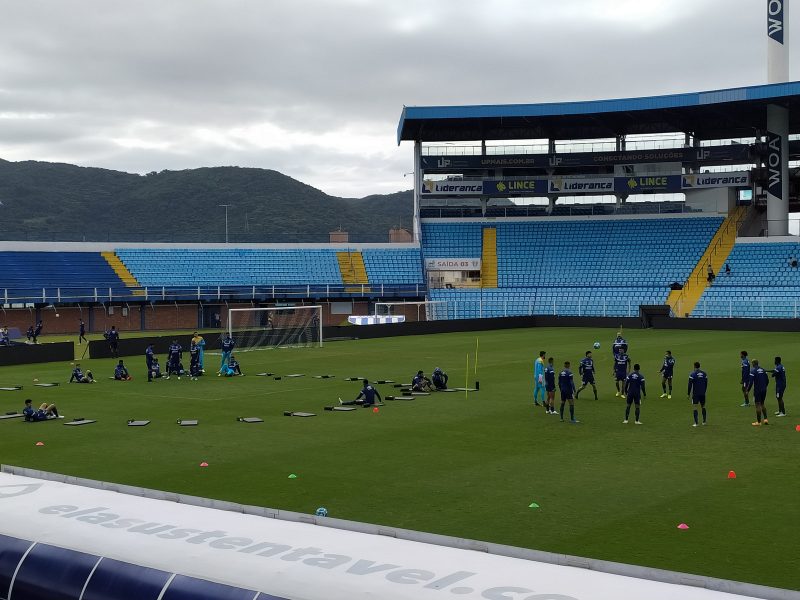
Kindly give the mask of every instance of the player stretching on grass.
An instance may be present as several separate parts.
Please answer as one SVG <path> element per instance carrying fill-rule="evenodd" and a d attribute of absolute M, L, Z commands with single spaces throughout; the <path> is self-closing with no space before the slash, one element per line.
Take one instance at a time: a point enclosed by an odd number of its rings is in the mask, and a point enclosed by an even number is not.
<path fill-rule="evenodd" d="M 365 379 L 363 382 L 363 386 L 355 400 L 349 401 L 343 401 L 339 397 L 339 405 L 360 405 L 363 407 L 369 407 L 375 405 L 375 398 L 382 402 L 382 399 L 379 392 L 369 384 L 369 381 Z"/>
<path fill-rule="evenodd" d="M 640 408 L 642 396 L 646 398 L 645 379 L 640 372 L 640 366 L 638 363 L 633 366 L 633 372 L 627 375 L 624 386 L 624 391 L 626 395 L 627 404 L 623 424 L 627 424 L 629 420 L 631 405 L 635 403 L 635 424 L 641 425 L 640 416 Z"/>
<path fill-rule="evenodd" d="M 587 351 L 585 354 L 585 358 L 580 361 L 579 368 L 579 373 L 582 377 L 582 386 L 576 391 L 575 398 L 578 399 L 580 392 L 584 390 L 590 383 L 594 392 L 594 399 L 598 401 L 598 395 L 594 377 L 594 365 L 591 351 Z"/>
<path fill-rule="evenodd" d="M 697 405 L 700 405 L 702 409 L 702 424 L 705 426 L 707 422 L 706 399 L 706 394 L 708 382 L 708 377 L 706 373 L 700 369 L 700 362 L 694 362 L 694 370 L 689 376 L 688 389 L 687 394 L 690 398 L 693 406 L 694 427 L 698 427 L 698 414 Z"/>
<path fill-rule="evenodd" d="M 769 377 L 765 369 L 760 366 L 758 360 L 753 360 L 751 373 L 747 388 L 748 393 L 753 388 L 753 394 L 756 411 L 756 421 L 752 423 L 753 427 L 762 425 L 762 415 L 764 425 L 769 425 L 766 411 L 765 402 L 769 381 Z"/>
<path fill-rule="evenodd" d="M 778 411 L 774 414 L 778 417 L 785 417 L 786 415 L 784 401 L 783 397 L 786 389 L 786 374 L 784 366 L 783 368 L 781 357 L 777 356 L 774 358 L 775 364 L 775 369 L 772 370 L 772 377 L 775 378 L 776 392 L 776 398 L 778 405 Z"/>
<path fill-rule="evenodd" d="M 574 401 L 575 387 L 573 375 L 569 368 L 571 363 L 568 361 L 564 363 L 564 369 L 560 372 L 558 381 L 561 395 L 560 415 L 562 423 L 564 420 L 564 410 L 566 402 L 569 402 L 570 422 L 574 424 L 580 422 L 575 419 L 574 408 Z"/>
<path fill-rule="evenodd" d="M 551 414 L 553 415 L 557 414 L 554 407 L 554 399 L 556 387 L 556 376 L 552 357 L 548 358 L 548 363 L 544 370 L 544 378 L 546 393 L 545 410 L 546 414 Z"/>
<path fill-rule="evenodd" d="M 627 376 L 630 365 L 630 359 L 624 351 L 619 351 L 614 358 L 614 369 L 613 373 L 615 378 L 616 392 L 615 397 L 624 397 L 624 383 Z"/>
<path fill-rule="evenodd" d="M 662 365 L 659 372 L 662 374 L 662 388 L 663 392 L 659 398 L 667 398 L 671 400 L 673 384 L 672 384 L 675 361 L 670 350 L 667 350 Z M 669 388 L 669 392 L 667 392 L 667 384 Z"/>
<path fill-rule="evenodd" d="M 535 360 L 534 369 L 534 400 L 535 406 L 539 406 L 538 398 L 541 391 L 542 401 L 542 405 L 547 406 L 546 401 L 546 393 L 544 381 L 544 372 L 545 366 L 544 361 L 546 353 L 545 351 L 539 351 L 539 357 Z"/>
<path fill-rule="evenodd" d="M 750 406 L 749 395 L 749 387 L 751 376 L 751 365 L 748 356 L 748 352 L 744 350 L 740 351 L 741 367 L 741 388 L 743 393 L 744 401 L 740 406 L 742 407 L 746 407 Z"/>

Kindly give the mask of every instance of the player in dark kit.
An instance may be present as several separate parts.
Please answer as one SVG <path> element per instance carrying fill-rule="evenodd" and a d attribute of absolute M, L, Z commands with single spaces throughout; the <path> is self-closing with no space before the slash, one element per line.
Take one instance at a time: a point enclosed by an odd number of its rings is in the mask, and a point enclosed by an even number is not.
<path fill-rule="evenodd" d="M 689 376 L 688 389 L 687 394 L 690 398 L 693 406 L 694 427 L 698 427 L 698 414 L 697 405 L 701 406 L 703 419 L 702 424 L 706 425 L 707 421 L 706 400 L 706 395 L 708 383 L 708 377 L 706 373 L 700 369 L 700 362 L 694 362 L 694 370 Z"/>
<path fill-rule="evenodd" d="M 546 398 L 544 405 L 546 414 L 557 414 L 554 407 L 554 399 L 556 387 L 556 376 L 552 357 L 550 357 L 544 371 L 544 382 L 546 393 Z"/>
<path fill-rule="evenodd" d="M 112 325 L 111 329 L 104 334 L 104 336 L 107 340 L 112 357 L 118 357 L 118 350 L 119 334 L 114 325 Z"/>
<path fill-rule="evenodd" d="M 675 361 L 670 350 L 667 350 L 661 367 L 659 371 L 662 375 L 662 388 L 663 392 L 659 398 L 666 398 L 671 399 L 673 386 L 672 384 Z M 667 387 L 668 386 L 669 390 L 667 393 Z"/>
<path fill-rule="evenodd" d="M 776 411 L 775 416 L 780 417 L 785 417 L 786 415 L 784 401 L 784 395 L 786 387 L 786 374 L 784 366 L 783 368 L 781 357 L 778 356 L 774 358 L 775 364 L 775 368 L 771 371 L 772 376 L 775 380 L 776 390 L 776 398 L 778 405 L 778 411 Z"/>
<path fill-rule="evenodd" d="M 628 345 L 626 341 L 622 336 L 621 330 L 617 335 L 612 345 L 612 354 L 614 357 L 621 352 L 626 354 L 628 350 Z"/>
<path fill-rule="evenodd" d="M 190 345 L 190 376 L 193 378 L 191 379 L 196 381 L 201 374 L 200 363 L 200 349 L 198 345 L 193 342 Z"/>
<path fill-rule="evenodd" d="M 177 375 L 180 381 L 181 369 L 182 347 L 177 340 L 173 340 L 172 344 L 168 347 L 167 376 L 164 378 L 168 380 L 173 373 Z"/>
<path fill-rule="evenodd" d="M 624 387 L 627 403 L 623 424 L 628 424 L 631 405 L 635 403 L 635 424 L 641 425 L 640 416 L 640 412 L 641 398 L 646 397 L 645 378 L 640 372 L 640 365 L 636 363 L 633 367 L 633 372 L 627 375 Z"/>
<path fill-rule="evenodd" d="M 560 413 L 561 421 L 564 422 L 564 412 L 565 404 L 569 401 L 570 418 L 570 422 L 574 424 L 580 422 L 575 419 L 574 408 L 574 401 L 575 387 L 573 375 L 569 368 L 570 362 L 564 362 L 564 369 L 559 373 L 558 381 L 561 397 Z"/>
<path fill-rule="evenodd" d="M 614 368 L 613 372 L 615 379 L 615 383 L 617 391 L 615 395 L 617 397 L 624 397 L 624 383 L 627 376 L 630 365 L 630 359 L 625 352 L 621 352 L 614 355 Z"/>
<path fill-rule="evenodd" d="M 88 341 L 86 337 L 85 336 L 85 324 L 83 320 L 79 318 L 79 345 L 81 344 L 81 340 L 82 340 L 88 343 Z"/>
<path fill-rule="evenodd" d="M 363 380 L 363 386 L 355 400 L 351 401 L 343 401 L 339 398 L 339 405 L 362 405 L 362 407 L 369 407 L 375 405 L 375 398 L 377 397 L 379 401 L 383 401 L 378 391 L 369 384 L 368 380 Z"/>
<path fill-rule="evenodd" d="M 578 399 L 580 392 L 583 391 L 590 383 L 593 389 L 595 400 L 598 400 L 598 395 L 594 375 L 595 370 L 591 351 L 587 351 L 585 354 L 585 358 L 580 361 L 579 368 L 579 373 L 582 378 L 582 386 L 576 391 L 575 398 Z"/>
<path fill-rule="evenodd" d="M 750 383 L 751 373 L 751 367 L 747 351 L 743 350 L 740 354 L 741 364 L 741 388 L 743 393 L 744 401 L 740 406 L 742 407 L 746 407 L 750 406 L 749 395 L 749 391 L 748 387 Z"/>
<path fill-rule="evenodd" d="M 152 343 L 147 346 L 145 353 L 145 356 L 147 368 L 148 376 L 148 382 L 151 382 L 153 377 L 153 371 L 154 351 Z"/>
<path fill-rule="evenodd" d="M 769 382 L 769 377 L 765 369 L 759 365 L 759 360 L 752 360 L 752 368 L 747 388 L 748 393 L 752 388 L 756 412 L 756 421 L 752 423 L 753 427 L 762 425 L 762 415 L 764 425 L 769 425 L 765 403 Z"/>

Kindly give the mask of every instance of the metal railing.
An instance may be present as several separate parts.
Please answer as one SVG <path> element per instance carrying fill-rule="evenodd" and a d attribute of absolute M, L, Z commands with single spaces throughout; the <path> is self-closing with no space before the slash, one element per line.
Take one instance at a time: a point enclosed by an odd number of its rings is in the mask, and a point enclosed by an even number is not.
<path fill-rule="evenodd" d="M 620 205 L 616 203 L 557 205 L 552 213 L 548 213 L 548 207 L 542 204 L 536 205 L 488 206 L 485 216 L 498 218 L 507 217 L 585 216 L 655 214 L 698 214 L 702 212 L 688 206 L 683 202 L 633 202 Z M 429 206 L 420 208 L 420 217 L 425 218 L 448 218 L 479 217 L 484 216 L 480 207 L 442 207 Z"/>
<path fill-rule="evenodd" d="M 767 319 L 773 318 L 788 319 L 797 319 L 800 315 L 800 301 L 795 297 L 782 297 L 745 299 L 741 298 L 711 299 L 704 297 L 698 302 L 690 316 L 694 318 L 744 318 Z"/>
<path fill-rule="evenodd" d="M 181 300 L 185 301 L 260 300 L 279 298 L 326 298 L 330 297 L 357 298 L 414 298 L 424 296 L 428 288 L 423 284 L 390 285 L 384 284 L 310 285 L 288 286 L 272 285 L 236 286 L 148 286 L 138 288 L 90 287 L 71 288 L 67 287 L 21 288 L 4 288 L 0 290 L 0 303 L 6 306 L 29 303 L 44 304 L 66 304 L 78 302 L 106 303 L 111 302 L 156 302 Z"/>

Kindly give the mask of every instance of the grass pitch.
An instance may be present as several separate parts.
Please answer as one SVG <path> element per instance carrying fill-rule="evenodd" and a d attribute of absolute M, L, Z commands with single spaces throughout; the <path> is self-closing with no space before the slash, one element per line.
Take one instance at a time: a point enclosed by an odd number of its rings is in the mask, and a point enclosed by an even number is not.
<path fill-rule="evenodd" d="M 0 386 L 23 384 L 24 391 L 0 392 L 1 412 L 22 408 L 24 398 L 57 403 L 67 418 L 86 417 L 99 422 L 79 427 L 64 427 L 60 421 L 24 425 L 17 419 L 0 421 L 0 462 L 90 478 L 310 513 L 324 505 L 331 516 L 800 590 L 797 536 L 800 526 L 798 462 L 800 451 L 796 334 L 627 330 L 632 361 L 641 363 L 649 394 L 642 407 L 643 426 L 622 425 L 624 402 L 614 397 L 610 354 L 611 330 L 556 328 L 480 332 L 477 374 L 481 392 L 436 394 L 409 402 L 389 402 L 377 412 L 361 409 L 349 413 L 325 412 L 322 407 L 356 396 L 361 383 L 342 381 L 348 375 L 407 382 L 420 367 L 429 373 L 438 365 L 450 374 L 450 386 L 473 385 L 476 334 L 454 334 L 327 343 L 324 348 L 258 351 L 238 355 L 247 377 L 227 379 L 212 374 L 220 357 L 206 354 L 208 375 L 197 382 L 184 379 L 146 383 L 143 356 L 124 359 L 136 380 L 125 383 L 110 381 L 114 360 L 83 360 L 100 382 L 93 385 L 65 385 L 72 367 L 66 363 L 0 368 Z M 575 407 L 579 425 L 564 423 L 531 405 L 532 360 L 544 348 L 559 367 L 566 358 L 575 366 L 595 339 L 603 345 L 595 354 L 600 401 L 586 389 Z M 741 408 L 739 352 L 743 348 L 769 368 L 776 354 L 783 355 L 788 374 L 787 419 L 771 418 L 769 427 L 753 428 L 754 410 Z M 686 380 L 694 359 L 709 373 L 709 426 L 692 428 L 691 404 L 686 400 Z M 666 348 L 678 358 L 673 399 L 662 399 L 658 370 Z M 253 375 L 263 370 L 278 374 L 305 373 L 306 377 L 276 380 Z M 286 418 L 283 411 L 315 411 L 315 418 Z M 33 379 L 63 382 L 56 388 L 33 388 Z M 178 427 L 176 419 L 200 419 L 199 427 Z M 151 419 L 148 427 L 126 427 L 128 419 Z M 265 423 L 243 424 L 236 417 L 262 417 Z M 391 385 L 376 386 L 384 396 L 396 393 Z M 776 410 L 773 391 L 767 396 L 770 415 Z M 330 373 L 336 379 L 313 379 L 313 375 Z M 687 532 L 675 528 L 681 521 L 690 525 Z"/>

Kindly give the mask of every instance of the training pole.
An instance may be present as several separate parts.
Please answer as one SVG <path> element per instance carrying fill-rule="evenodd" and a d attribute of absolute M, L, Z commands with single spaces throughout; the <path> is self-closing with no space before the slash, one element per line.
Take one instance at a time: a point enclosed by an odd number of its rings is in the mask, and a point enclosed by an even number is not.
<path fill-rule="evenodd" d="M 469 366 L 469 353 L 467 353 L 466 356 L 466 361 L 465 382 L 465 399 L 468 399 L 468 392 L 469 384 L 468 386 Z"/>

